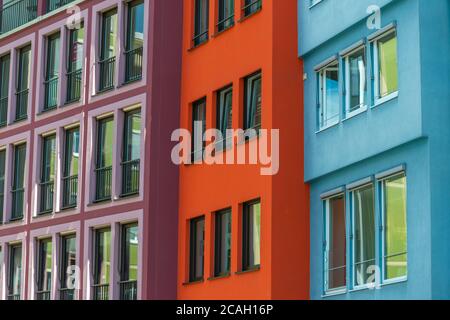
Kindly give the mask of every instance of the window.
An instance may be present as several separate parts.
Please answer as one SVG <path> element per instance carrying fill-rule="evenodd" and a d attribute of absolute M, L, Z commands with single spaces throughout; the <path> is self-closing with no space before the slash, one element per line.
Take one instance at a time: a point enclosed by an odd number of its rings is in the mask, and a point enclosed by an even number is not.
<path fill-rule="evenodd" d="M 319 107 L 318 109 L 319 113 L 318 115 L 319 129 L 324 129 L 330 126 L 337 124 L 339 121 L 339 74 L 339 68 L 337 62 L 336 62 L 319 71 L 318 75 L 319 83 Z"/>
<path fill-rule="evenodd" d="M 100 92 L 113 89 L 114 85 L 116 55 L 117 27 L 117 7 L 102 14 L 101 34 L 100 39 L 100 49 L 99 74 L 100 78 L 99 87 Z"/>
<path fill-rule="evenodd" d="M 141 137 L 141 109 L 135 109 L 125 113 L 124 136 L 124 140 L 122 170 L 122 196 L 133 195 L 139 193 L 140 167 Z"/>
<path fill-rule="evenodd" d="M 222 135 L 223 141 L 217 141 L 216 146 L 217 149 L 224 149 L 231 146 L 232 142 L 232 136 L 227 131 L 227 129 L 232 129 L 232 87 L 228 87 L 228 88 L 218 91 L 217 96 L 217 103 L 216 128 L 218 128 Z"/>
<path fill-rule="evenodd" d="M 27 118 L 28 100 L 30 80 L 30 67 L 31 51 L 31 47 L 29 44 L 28 46 L 21 48 L 18 53 L 18 71 L 16 95 L 16 108 L 15 121 L 23 120 Z"/>
<path fill-rule="evenodd" d="M 7 150 L 4 149 L 0 150 L 0 225 L 3 224 L 4 212 L 5 189 L 5 178 L 6 158 L 6 151 Z"/>
<path fill-rule="evenodd" d="M 76 266 L 76 234 L 71 234 L 69 235 L 65 235 L 61 237 L 61 254 L 60 285 L 59 296 L 60 300 L 75 300 L 75 290 L 72 284 L 71 278 L 69 276 L 73 274 L 73 270 Z"/>
<path fill-rule="evenodd" d="M 192 161 L 197 161 L 203 159 L 203 152 L 205 148 L 205 143 L 203 140 L 204 134 L 206 130 L 206 99 L 205 98 L 193 103 L 192 110 L 193 114 L 192 115 L 192 147 L 193 145 Z"/>
<path fill-rule="evenodd" d="M 142 76 L 143 40 L 144 42 L 144 3 L 142 0 L 128 2 L 127 32 L 125 58 L 125 83 L 140 80 Z"/>
<path fill-rule="evenodd" d="M 190 264 L 189 281 L 191 282 L 202 281 L 204 276 L 204 245 L 205 221 L 203 216 L 199 218 L 193 219 L 190 222 Z"/>
<path fill-rule="evenodd" d="M 194 33 L 193 43 L 194 47 L 199 45 L 208 40 L 209 34 L 208 36 L 209 13 L 209 0 L 194 0 L 195 3 Z"/>
<path fill-rule="evenodd" d="M 53 211 L 54 187 L 56 164 L 56 135 L 52 134 L 42 138 L 42 165 L 41 170 L 40 193 L 40 205 L 39 214 L 45 214 Z"/>
<path fill-rule="evenodd" d="M 259 268 L 260 264 L 260 235 L 261 219 L 261 208 L 260 201 L 258 200 L 256 201 L 248 202 L 243 205 L 243 231 L 242 260 L 242 270 L 245 271 L 251 270 Z"/>
<path fill-rule="evenodd" d="M 137 223 L 122 225 L 121 236 L 121 246 L 120 269 L 120 300 L 136 300 L 137 298 L 138 263 L 138 227 Z"/>
<path fill-rule="evenodd" d="M 56 108 L 58 103 L 57 99 L 58 95 L 59 64 L 60 50 L 60 33 L 55 34 L 47 37 L 46 66 L 46 71 L 44 85 L 44 104 L 43 111 L 45 111 Z"/>
<path fill-rule="evenodd" d="M 261 105 L 262 101 L 261 90 L 261 75 L 260 73 L 250 76 L 245 79 L 245 97 L 244 120 L 244 130 L 253 129 L 259 131 L 261 128 Z"/>
<path fill-rule="evenodd" d="M 3 271 L 3 263 L 4 259 L 2 247 L 0 245 L 0 267 L 1 265 L 0 270 L 0 281 L 2 281 Z"/>
<path fill-rule="evenodd" d="M 74 1 L 76 0 L 47 0 L 46 3 L 46 11 L 47 13 L 55 10 L 65 5 Z"/>
<path fill-rule="evenodd" d="M 51 287 L 52 279 L 52 238 L 38 240 L 37 269 L 37 285 L 36 300 L 50 300 Z"/>
<path fill-rule="evenodd" d="M 62 209 L 72 208 L 77 205 L 78 181 L 78 173 L 80 162 L 79 146 L 80 138 L 80 130 L 78 126 L 74 128 L 66 129 L 65 132 L 64 157 L 63 171 L 62 184 Z"/>
<path fill-rule="evenodd" d="M 352 212 L 353 234 L 352 238 L 353 256 L 353 267 L 352 271 L 353 275 L 353 286 L 356 287 L 363 286 L 367 284 L 372 273 L 370 268 L 376 264 L 375 257 L 375 227 L 374 204 L 374 188 L 372 184 L 357 189 L 352 192 Z"/>
<path fill-rule="evenodd" d="M 398 76 L 397 53 L 397 39 L 396 32 L 394 31 L 374 41 L 374 55 L 375 77 L 375 104 L 381 103 L 397 93 L 398 89 Z"/>
<path fill-rule="evenodd" d="M 9 247 L 10 251 L 9 258 L 9 268 L 8 275 L 9 273 L 8 290 L 8 300 L 20 300 L 21 298 L 22 280 L 21 276 L 22 272 L 22 244 L 14 244 Z"/>
<path fill-rule="evenodd" d="M 67 58 L 68 56 L 67 65 L 67 84 L 66 103 L 69 103 L 79 101 L 81 96 L 82 80 L 82 72 L 84 52 L 84 25 L 82 22 L 79 29 L 74 28 L 69 30 L 68 42 L 67 51 L 68 49 Z"/>
<path fill-rule="evenodd" d="M 246 17 L 258 11 L 262 8 L 262 0 L 245 0 L 243 9 L 244 17 Z"/>
<path fill-rule="evenodd" d="M 215 213 L 215 239 L 214 272 L 214 276 L 217 277 L 227 275 L 230 273 L 231 265 L 231 208 L 226 210 Z"/>
<path fill-rule="evenodd" d="M 218 16 L 217 31 L 220 32 L 225 30 L 230 27 L 234 25 L 234 0 L 218 0 Z"/>
<path fill-rule="evenodd" d="M 366 109 L 366 93 L 367 89 L 366 74 L 366 65 L 365 48 L 363 47 L 345 57 L 345 94 L 346 114 L 347 118 Z"/>
<path fill-rule="evenodd" d="M 97 120 L 97 152 L 96 167 L 95 171 L 96 175 L 96 185 L 95 202 L 111 200 L 112 176 L 113 150 L 114 137 L 113 126 L 113 117 L 108 117 Z"/>
<path fill-rule="evenodd" d="M 382 230 L 383 248 L 383 280 L 391 280 L 407 277 L 407 234 L 406 211 L 406 177 L 404 173 L 395 176 L 389 177 L 382 182 L 383 216 L 383 226 Z"/>
<path fill-rule="evenodd" d="M 94 231 L 94 263 L 93 276 L 94 280 L 93 291 L 93 300 L 109 300 L 109 288 L 111 269 L 111 231 L 108 227 L 108 229 L 100 229 Z"/>
<path fill-rule="evenodd" d="M 0 128 L 7 125 L 8 104 L 9 98 L 8 100 L 9 95 L 10 63 L 10 54 L 0 57 Z"/>
<path fill-rule="evenodd" d="M 325 201 L 325 223 L 324 262 L 325 276 L 324 274 L 325 293 L 341 289 L 346 287 L 346 236 L 345 205 L 344 195 L 341 194 L 333 197 Z"/>
<path fill-rule="evenodd" d="M 13 175 L 12 196 L 11 221 L 21 220 L 23 218 L 24 210 L 24 178 L 26 150 L 26 145 L 24 142 L 23 144 L 15 145 L 14 148 L 14 160 Z"/>

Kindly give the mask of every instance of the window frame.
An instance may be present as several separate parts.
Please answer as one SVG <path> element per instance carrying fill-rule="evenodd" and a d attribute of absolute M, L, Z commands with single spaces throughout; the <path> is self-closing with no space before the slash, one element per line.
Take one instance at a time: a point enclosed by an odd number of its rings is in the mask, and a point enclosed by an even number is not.
<path fill-rule="evenodd" d="M 189 283 L 200 282 L 204 280 L 205 272 L 205 232 L 206 234 L 205 216 L 201 216 L 196 218 L 190 219 L 189 224 L 189 241 L 190 239 L 189 246 Z M 197 255 L 199 254 L 196 247 L 198 239 L 197 240 L 198 224 L 198 223 L 203 222 L 203 230 L 202 251 L 201 253 L 202 263 L 201 267 L 202 275 L 197 277 L 196 275 L 197 267 Z"/>
<path fill-rule="evenodd" d="M 193 26 L 192 47 L 194 48 L 199 46 L 205 43 L 209 40 L 209 17 L 210 5 L 209 0 L 193 0 Z M 204 17 L 202 12 L 204 9 L 202 5 L 204 1 L 206 5 L 206 14 Z M 206 30 L 202 30 L 201 26 L 203 22 L 206 26 Z M 204 18 L 207 21 L 203 21 Z"/>
<path fill-rule="evenodd" d="M 41 156 L 39 188 L 39 206 L 38 215 L 41 215 L 53 212 L 55 208 L 54 209 L 55 191 L 55 184 L 57 176 L 57 136 L 56 132 L 52 132 L 45 135 L 41 135 Z M 42 185 L 53 183 L 52 200 L 52 208 L 48 210 L 42 210 Z M 53 179 L 51 179 L 51 172 L 52 170 L 51 165 L 51 161 L 52 153 L 54 153 Z M 49 140 L 53 140 L 52 144 L 54 149 L 47 150 L 46 146 Z M 49 167 L 48 177 L 47 175 L 47 164 Z M 46 151 L 50 151 L 49 155 Z"/>
<path fill-rule="evenodd" d="M 49 292 L 49 297 L 51 297 L 53 282 L 53 252 L 54 248 L 53 243 L 53 238 L 47 238 L 37 239 L 37 250 L 36 262 L 37 266 L 36 283 L 36 293 L 35 291 L 36 297 L 40 293 Z M 52 261 L 50 283 L 50 288 L 47 290 L 41 290 L 40 287 L 44 287 L 43 282 L 44 282 L 43 275 L 46 271 L 45 264 L 42 262 L 47 259 L 48 253 L 43 250 L 43 245 L 50 243 L 52 251 L 51 253 L 52 257 Z M 42 252 L 46 252 L 45 256 Z"/>
<path fill-rule="evenodd" d="M 341 120 L 341 109 L 340 105 L 342 97 L 340 94 L 340 68 L 339 61 L 336 59 L 316 71 L 317 81 L 317 116 L 318 132 L 323 131 L 339 124 Z M 338 112 L 333 118 L 328 119 L 324 123 L 324 116 L 328 110 L 326 94 L 327 89 L 326 82 L 326 72 L 331 71 L 336 72 L 338 77 L 337 81 L 338 89 L 338 95 L 337 99 L 338 105 Z M 331 122 L 331 121 L 334 117 L 337 119 Z"/>
<path fill-rule="evenodd" d="M 367 72 L 368 68 L 367 49 L 365 43 L 364 45 L 359 46 L 353 50 L 343 56 L 344 66 L 344 93 L 345 119 L 348 119 L 366 111 L 367 111 L 368 107 L 368 102 L 367 104 L 368 96 L 368 81 Z M 350 62 L 350 57 L 360 52 L 362 50 L 362 56 L 364 59 L 364 66 L 365 70 L 364 77 L 365 83 L 365 89 L 363 98 L 363 102 L 358 105 L 354 110 L 351 110 L 350 102 L 351 96 L 350 92 L 351 90 L 351 85 Z"/>
<path fill-rule="evenodd" d="M 262 83 L 262 73 L 263 72 L 259 71 L 255 73 L 244 78 L 244 105 L 243 109 L 244 115 L 243 114 L 244 127 L 244 131 L 248 131 L 253 130 L 257 131 L 258 136 L 262 127 L 263 102 L 263 98 L 262 91 L 263 93 Z M 258 124 L 253 123 L 253 126 L 250 121 L 256 120 L 258 104 L 258 101 L 255 102 L 254 111 L 252 106 L 253 102 L 253 98 L 255 87 L 255 83 L 260 80 L 260 123 Z M 251 108 L 251 110 L 248 109 Z"/>
<path fill-rule="evenodd" d="M 241 259 L 241 268 L 242 272 L 252 271 L 259 270 L 261 266 L 261 231 L 262 219 L 261 221 L 262 213 L 262 208 L 260 199 L 256 199 L 243 203 L 242 208 L 242 225 L 241 234 L 242 238 Z M 252 238 L 254 231 L 250 234 L 250 220 L 249 207 L 260 204 L 260 223 L 259 227 L 260 235 L 259 242 L 260 264 L 250 264 L 250 238 Z"/>
<path fill-rule="evenodd" d="M 25 120 L 27 120 L 30 107 L 29 98 L 30 94 L 33 69 L 35 69 L 31 67 L 32 55 L 32 49 L 33 45 L 30 43 L 21 47 L 16 50 L 17 57 L 17 61 L 16 65 L 17 69 L 17 73 L 15 93 L 16 97 L 15 101 L 15 105 L 14 112 L 15 110 L 14 118 L 14 122 L 19 122 Z M 18 114 L 18 110 L 17 110 L 19 98 L 18 99 L 19 94 L 25 93 L 23 92 L 27 91 L 27 98 L 23 100 L 26 105 L 26 112 L 23 114 Z M 24 67 L 24 58 L 25 54 L 28 54 L 28 67 Z M 28 69 L 27 74 L 28 79 L 24 82 L 24 74 L 23 74 L 26 69 Z"/>
<path fill-rule="evenodd" d="M 207 117 L 207 97 L 202 98 L 197 100 L 192 103 L 191 110 L 191 152 L 191 162 L 194 163 L 200 162 L 204 160 L 204 152 L 206 148 L 206 141 L 204 141 L 204 136 L 207 129 L 207 123 L 206 125 Z M 196 119 L 198 115 L 203 115 L 202 124 L 202 131 L 201 135 L 202 139 L 202 147 L 200 151 L 196 149 L 196 141 L 197 135 L 196 126 L 196 122 L 200 122 L 200 120 Z M 203 107 L 203 113 L 199 112 L 198 108 Z M 201 151 L 201 155 L 199 156 L 196 155 Z"/>
<path fill-rule="evenodd" d="M 83 71 L 85 59 L 84 58 L 86 54 L 86 42 L 85 44 L 86 34 L 85 22 L 83 19 L 80 23 L 80 27 L 71 29 L 67 28 L 63 29 L 66 33 L 66 39 L 67 43 L 65 47 L 66 52 L 65 57 L 66 60 L 64 64 L 65 68 L 66 86 L 65 91 L 65 99 L 64 104 L 67 105 L 78 102 L 80 102 L 81 98 L 83 95 Z M 81 67 L 77 69 L 77 62 L 73 60 L 73 49 L 75 44 L 78 44 L 77 40 L 79 38 L 79 34 L 80 30 L 83 30 L 83 41 L 82 46 L 83 48 L 81 57 Z M 78 96 L 80 97 L 74 97 L 70 99 L 69 93 L 71 89 L 70 83 L 74 80 L 69 80 L 72 75 L 75 75 L 80 74 L 80 86 Z M 72 83 L 73 87 L 77 84 Z M 77 46 L 77 52 L 78 50 L 78 45 Z"/>
<path fill-rule="evenodd" d="M 216 0 L 217 6 L 216 32 L 219 33 L 223 32 L 231 28 L 235 25 L 235 4 L 236 6 L 235 0 Z M 225 9 L 226 1 L 230 1 L 231 11 L 232 13 L 228 16 L 226 16 L 226 11 Z"/>
<path fill-rule="evenodd" d="M 222 255 L 223 251 L 227 251 L 226 245 L 222 241 L 222 225 L 224 217 L 228 215 L 228 218 L 231 224 L 232 222 L 232 208 L 230 208 L 217 211 L 214 215 L 214 264 L 213 273 L 214 277 L 222 277 L 227 276 L 231 274 L 231 261 L 227 271 L 221 270 L 222 259 Z M 232 226 L 230 224 L 229 234 L 232 239 Z M 231 255 L 232 245 L 231 242 L 229 247 L 230 253 L 230 262 L 231 260 Z"/>
<path fill-rule="evenodd" d="M 4 112 L 4 118 L 2 122 L 0 119 L 0 127 L 5 127 L 8 123 L 9 103 L 11 99 L 9 96 L 10 77 L 11 65 L 11 55 L 8 51 L 8 53 L 4 54 L 0 57 L 0 104 L 3 103 L 6 105 L 2 106 L 6 109 Z M 6 93 L 1 89 L 5 88 Z"/>
<path fill-rule="evenodd" d="M 69 233 L 67 234 L 61 234 L 59 238 L 60 243 L 59 258 L 60 265 L 58 269 L 59 274 L 58 277 L 59 281 L 59 285 L 58 290 L 59 294 L 64 290 L 73 290 L 73 296 L 76 300 L 77 292 L 76 294 L 77 288 L 72 288 L 74 289 L 67 288 L 67 283 L 68 278 L 67 269 L 70 265 L 71 267 L 70 260 L 69 252 L 67 245 L 67 241 L 72 240 L 75 242 L 75 267 L 77 262 L 77 257 L 79 253 L 76 249 L 77 249 L 77 233 Z"/>
<path fill-rule="evenodd" d="M 23 294 L 22 296 L 24 286 L 23 279 L 22 275 L 24 271 L 23 258 L 23 242 L 15 243 L 8 244 L 8 271 L 7 269 L 8 279 L 6 288 L 8 300 L 10 296 L 15 296 L 18 294 L 11 293 L 11 289 L 13 289 L 14 283 L 14 268 L 13 264 L 14 264 L 13 254 L 17 249 L 20 253 L 20 264 L 21 268 L 18 276 L 20 281 L 19 292 L 19 300 L 23 298 Z"/>
<path fill-rule="evenodd" d="M 222 141 L 215 141 L 216 146 L 216 150 L 221 151 L 230 148 L 232 143 L 233 136 L 227 136 L 227 129 L 232 129 L 233 127 L 232 115 L 233 107 L 233 86 L 231 85 L 216 91 L 216 128 L 221 132 L 222 136 Z M 224 109 L 229 107 L 226 105 L 227 100 L 227 96 L 230 100 L 229 110 Z M 232 127 L 228 128 L 228 123 L 230 119 L 231 121 L 231 126 Z M 226 117 L 226 121 L 221 117 L 225 115 Z M 231 113 L 231 119 L 229 117 Z"/>

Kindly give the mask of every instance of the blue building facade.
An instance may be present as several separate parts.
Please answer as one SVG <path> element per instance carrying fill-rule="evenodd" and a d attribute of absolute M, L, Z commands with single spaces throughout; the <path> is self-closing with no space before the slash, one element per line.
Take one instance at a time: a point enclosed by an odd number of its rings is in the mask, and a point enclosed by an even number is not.
<path fill-rule="evenodd" d="M 447 207 L 450 197 L 450 0 L 299 0 L 299 56 L 304 62 L 305 154 L 305 181 L 310 184 L 310 252 L 311 256 L 310 281 L 311 299 L 450 299 L 450 212 Z"/>

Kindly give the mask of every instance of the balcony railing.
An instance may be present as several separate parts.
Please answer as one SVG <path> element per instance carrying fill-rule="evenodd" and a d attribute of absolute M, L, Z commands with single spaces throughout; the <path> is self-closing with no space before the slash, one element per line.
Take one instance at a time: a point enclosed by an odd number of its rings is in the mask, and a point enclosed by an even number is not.
<path fill-rule="evenodd" d="M 39 213 L 40 215 L 52 212 L 53 210 L 54 187 L 54 181 L 52 180 L 50 181 L 40 183 L 40 209 Z"/>
<path fill-rule="evenodd" d="M 78 182 L 78 175 L 72 175 L 74 176 L 70 176 L 62 178 L 62 185 L 63 189 L 62 200 L 62 209 L 66 209 L 75 207 L 77 204 Z"/>
<path fill-rule="evenodd" d="M 136 300 L 137 298 L 137 281 L 133 280 L 129 281 L 123 281 L 119 282 L 120 288 L 120 300 Z"/>
<path fill-rule="evenodd" d="M 98 284 L 100 285 L 96 285 L 92 286 L 93 292 L 93 300 L 108 300 L 109 298 L 109 284 Z"/>
<path fill-rule="evenodd" d="M 192 40 L 193 44 L 194 47 L 198 46 L 208 40 L 209 35 L 209 31 L 207 30 L 194 36 Z"/>
<path fill-rule="evenodd" d="M 23 218 L 24 198 L 24 190 L 25 189 L 21 188 L 20 189 L 16 189 L 11 191 L 12 195 L 11 219 L 9 220 L 14 221 L 19 220 Z"/>
<path fill-rule="evenodd" d="M 44 105 L 43 110 L 46 111 L 53 109 L 57 107 L 57 103 L 58 83 L 58 77 L 54 77 L 44 82 L 45 95 L 44 96 Z"/>
<path fill-rule="evenodd" d="M 47 0 L 46 3 L 46 13 L 53 11 L 61 7 L 74 1 L 76 0 Z"/>
<path fill-rule="evenodd" d="M 4 34 L 25 24 L 37 18 L 37 0 L 15 0 L 17 1 L 12 1 L 4 5 L 0 10 L 0 35 Z"/>
<path fill-rule="evenodd" d="M 111 57 L 111 58 L 106 59 L 99 62 L 100 79 L 99 84 L 99 90 L 100 92 L 112 89 L 114 87 L 115 65 L 115 61 L 116 61 L 115 57 Z"/>
<path fill-rule="evenodd" d="M 15 121 L 18 121 L 23 120 L 27 118 L 28 95 L 29 91 L 30 90 L 26 89 L 24 90 L 18 91 L 16 94 L 16 114 Z"/>
<path fill-rule="evenodd" d="M 125 52 L 126 63 L 125 78 L 125 83 L 136 81 L 140 80 L 142 77 L 142 65 L 143 49 L 142 47 L 134 49 Z"/>
<path fill-rule="evenodd" d="M 95 169 L 96 179 L 96 184 L 95 201 L 97 202 L 109 200 L 111 199 L 112 174 L 112 167 L 110 166 L 108 167 L 99 168 Z"/>
<path fill-rule="evenodd" d="M 139 193 L 140 167 L 140 161 L 138 158 L 137 160 L 127 161 L 122 163 L 122 196 L 132 195 L 138 193 Z"/>
<path fill-rule="evenodd" d="M 216 26 L 218 32 L 221 32 L 233 26 L 235 22 L 234 21 L 235 15 L 233 14 L 219 21 Z"/>
<path fill-rule="evenodd" d="M 67 92 L 66 103 L 69 103 L 79 101 L 81 95 L 82 73 L 82 69 L 80 69 L 67 73 Z"/>
<path fill-rule="evenodd" d="M 21 300 L 20 298 L 20 294 L 8 294 L 8 300 Z"/>
<path fill-rule="evenodd" d="M 59 290 L 59 299 L 62 300 L 74 300 L 75 298 L 75 289 L 62 288 L 60 289 Z"/>
<path fill-rule="evenodd" d="M 41 291 L 36 293 L 36 300 L 50 300 L 50 291 Z"/>
<path fill-rule="evenodd" d="M 2 97 L 4 98 L 0 98 L 0 127 L 6 126 L 7 124 L 7 117 L 8 101 L 8 97 Z"/>

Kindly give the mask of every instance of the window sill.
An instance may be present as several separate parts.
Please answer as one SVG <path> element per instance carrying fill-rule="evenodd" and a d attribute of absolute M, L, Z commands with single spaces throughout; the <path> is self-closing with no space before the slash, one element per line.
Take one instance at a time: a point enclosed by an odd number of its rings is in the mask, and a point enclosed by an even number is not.
<path fill-rule="evenodd" d="M 195 285 L 199 284 L 204 283 L 204 279 L 199 279 L 201 280 L 190 281 L 182 283 L 183 286 L 188 286 Z"/>
<path fill-rule="evenodd" d="M 399 93 L 400 92 L 396 91 L 382 98 L 376 100 L 374 106 L 373 104 L 372 108 L 375 108 L 392 100 L 398 98 Z"/>
<path fill-rule="evenodd" d="M 322 128 L 315 132 L 317 134 L 319 134 L 320 133 L 328 130 L 339 125 L 340 122 L 338 120 L 338 122 L 331 124 Z"/>
<path fill-rule="evenodd" d="M 407 282 L 408 280 L 407 276 L 405 277 L 401 277 L 393 279 L 388 280 L 384 280 L 382 284 L 381 285 L 382 287 L 392 285 L 403 283 Z"/>
<path fill-rule="evenodd" d="M 368 110 L 367 105 L 364 105 L 359 108 L 359 109 L 348 114 L 344 120 L 343 118 L 343 122 L 347 121 L 355 117 L 364 113 Z"/>
<path fill-rule="evenodd" d="M 242 15 L 244 16 L 237 21 L 240 23 L 241 23 L 247 20 L 257 14 L 261 12 L 262 10 L 262 4 L 261 7 L 247 15 Z"/>
<path fill-rule="evenodd" d="M 338 289 L 333 291 L 329 291 L 327 292 L 320 297 L 324 298 L 327 298 L 335 296 L 343 295 L 347 294 L 347 289 L 345 288 L 341 289 Z"/>
<path fill-rule="evenodd" d="M 226 274 L 214 276 L 207 279 L 208 281 L 212 281 L 228 278 L 231 276 L 231 273 L 226 273 Z"/>
<path fill-rule="evenodd" d="M 127 199 L 139 197 L 140 191 L 138 191 L 136 192 L 124 194 L 120 194 L 120 196 L 119 197 L 114 199 L 116 201 L 123 199 Z"/>
<path fill-rule="evenodd" d="M 234 273 L 237 275 L 244 275 L 250 273 L 257 272 L 261 270 L 260 266 L 254 266 L 256 267 L 249 268 L 249 269 L 236 272 Z"/>
<path fill-rule="evenodd" d="M 88 204 L 89 207 L 93 207 L 94 206 L 112 202 L 112 199 L 101 199 L 99 200 L 93 200 L 92 203 Z"/>

